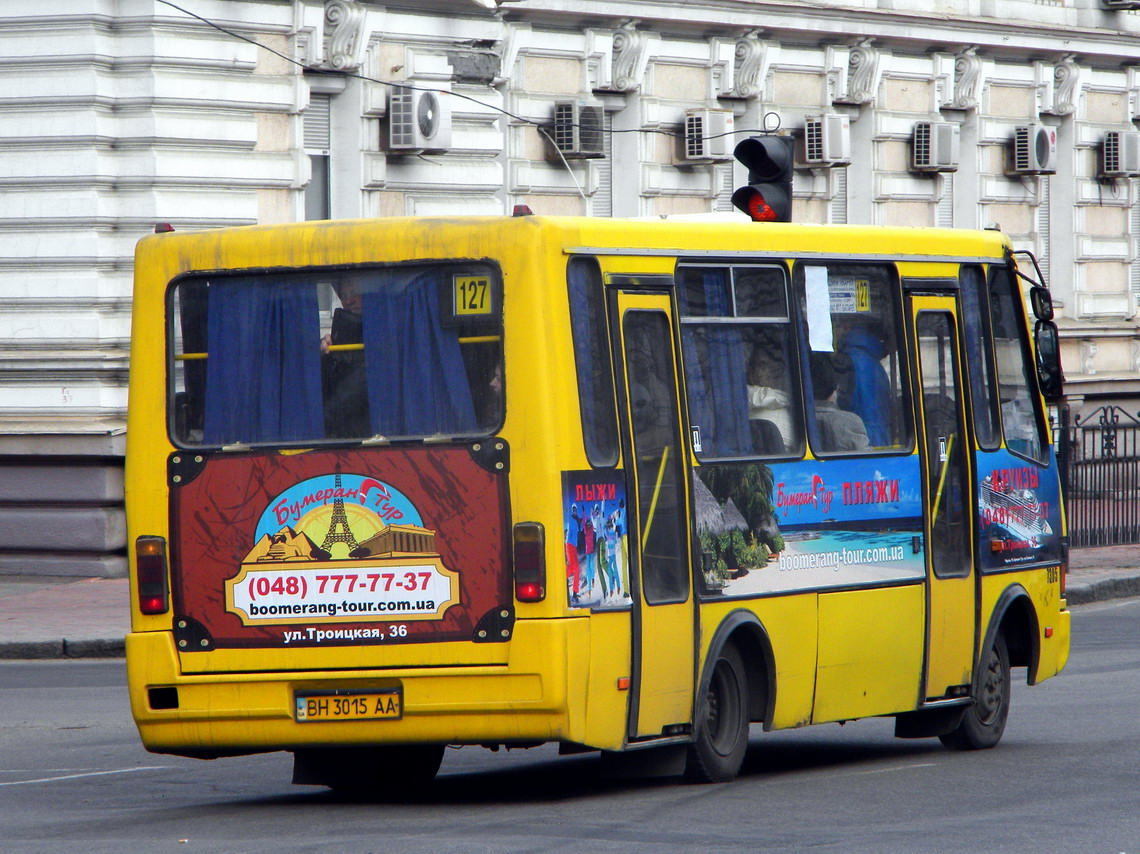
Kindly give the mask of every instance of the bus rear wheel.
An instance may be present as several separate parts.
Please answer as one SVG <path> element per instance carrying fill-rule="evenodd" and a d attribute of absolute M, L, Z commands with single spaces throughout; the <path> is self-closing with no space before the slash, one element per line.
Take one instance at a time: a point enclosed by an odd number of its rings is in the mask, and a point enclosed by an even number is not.
<path fill-rule="evenodd" d="M 748 742 L 749 710 L 747 676 L 743 662 L 736 647 L 730 644 L 721 651 L 714 665 L 708 688 L 698 704 L 693 744 L 688 749 L 685 773 L 686 779 L 692 782 L 728 782 L 736 777 L 743 762 Z"/>
<path fill-rule="evenodd" d="M 964 750 L 975 750 L 991 748 L 1000 741 L 1007 721 L 1011 698 L 1011 681 L 1008 648 L 1003 636 L 999 632 L 993 643 L 980 662 L 974 690 L 974 702 L 966 711 L 958 727 L 949 733 L 939 736 L 943 744 L 951 749 Z"/>
<path fill-rule="evenodd" d="M 413 795 L 420 792 L 432 782 L 441 764 L 444 751 L 444 745 L 392 745 L 383 747 L 315 748 L 295 751 L 293 783 L 322 785 L 343 793 L 368 797 L 400 797 Z"/>

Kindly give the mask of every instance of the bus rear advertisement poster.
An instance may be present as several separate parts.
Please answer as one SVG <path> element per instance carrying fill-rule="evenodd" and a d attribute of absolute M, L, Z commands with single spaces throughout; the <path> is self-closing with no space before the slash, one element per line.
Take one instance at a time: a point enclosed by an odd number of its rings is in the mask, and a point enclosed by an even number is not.
<path fill-rule="evenodd" d="M 174 577 L 187 624 L 197 626 L 197 636 L 186 651 L 278 643 L 344 639 L 355 643 L 470 638 L 479 616 L 510 599 L 496 567 L 503 558 L 501 477 L 480 467 L 467 450 L 435 448 L 382 454 L 361 449 L 347 458 L 322 452 L 264 457 L 236 455 L 212 458 L 197 471 L 177 475 L 171 502 L 182 536 Z M 300 639 L 282 628 L 336 623 L 342 629 L 395 621 L 402 626 L 397 632 L 307 633 Z M 442 471 L 466 471 L 462 488 L 440 486 Z"/>

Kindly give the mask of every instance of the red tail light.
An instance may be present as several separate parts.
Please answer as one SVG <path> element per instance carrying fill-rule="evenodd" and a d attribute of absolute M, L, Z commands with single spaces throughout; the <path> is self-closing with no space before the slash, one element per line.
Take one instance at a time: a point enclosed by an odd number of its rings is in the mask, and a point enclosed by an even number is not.
<path fill-rule="evenodd" d="M 545 598 L 545 540 L 543 527 L 540 523 L 524 522 L 514 525 L 513 552 L 515 595 L 519 602 L 539 602 Z"/>
<path fill-rule="evenodd" d="M 169 592 L 166 553 L 166 544 L 164 538 L 155 536 L 139 536 L 136 541 L 136 574 L 138 603 L 141 613 L 149 615 L 165 614 L 169 608 Z"/>

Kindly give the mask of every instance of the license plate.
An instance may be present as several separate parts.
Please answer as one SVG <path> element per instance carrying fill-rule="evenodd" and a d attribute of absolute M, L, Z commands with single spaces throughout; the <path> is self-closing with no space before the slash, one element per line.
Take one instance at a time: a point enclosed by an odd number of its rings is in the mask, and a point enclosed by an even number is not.
<path fill-rule="evenodd" d="M 402 717 L 402 693 L 398 690 L 350 693 L 315 693 L 295 695 L 295 719 L 299 722 L 316 722 L 385 719 L 398 719 Z"/>

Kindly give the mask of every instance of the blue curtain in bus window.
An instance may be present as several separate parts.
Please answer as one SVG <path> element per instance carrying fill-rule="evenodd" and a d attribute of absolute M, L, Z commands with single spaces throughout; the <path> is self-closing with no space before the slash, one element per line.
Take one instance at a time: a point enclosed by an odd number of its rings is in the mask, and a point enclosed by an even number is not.
<path fill-rule="evenodd" d="M 208 291 L 206 393 L 203 440 L 207 444 L 306 440 L 324 438 L 320 360 L 320 331 L 316 290 L 311 283 L 235 280 L 211 283 Z"/>
<path fill-rule="evenodd" d="M 374 432 L 386 436 L 420 436 L 478 432 L 478 424 L 457 333 L 440 325 L 439 293 L 443 280 L 439 274 L 423 274 L 410 281 L 407 286 L 366 293 L 363 298 L 363 324 L 368 398 Z"/>
<path fill-rule="evenodd" d="M 850 359 L 854 381 L 847 394 L 839 396 L 839 407 L 854 412 L 862 418 L 871 446 L 888 447 L 892 442 L 890 419 L 894 406 L 890 382 L 881 362 L 888 354 L 887 345 L 876 331 L 864 326 L 856 326 L 848 331 L 839 343 L 839 351 Z"/>
<path fill-rule="evenodd" d="M 607 343 L 601 277 L 597 261 L 592 258 L 574 258 L 569 262 L 567 273 L 573 338 L 585 449 L 590 463 L 595 466 L 612 465 L 617 461 L 618 448 L 611 368 Z"/>
<path fill-rule="evenodd" d="M 684 327 L 685 348 L 689 362 L 698 357 L 702 349 L 697 337 L 704 336 L 705 370 L 688 373 L 692 423 L 701 428 L 702 455 L 711 457 L 744 455 L 751 452 L 751 435 L 749 426 L 746 370 L 747 358 L 742 331 L 738 328 L 713 324 Z M 728 286 L 728 270 L 708 269 L 701 272 L 707 315 L 711 317 L 728 317 L 733 315 Z"/>

